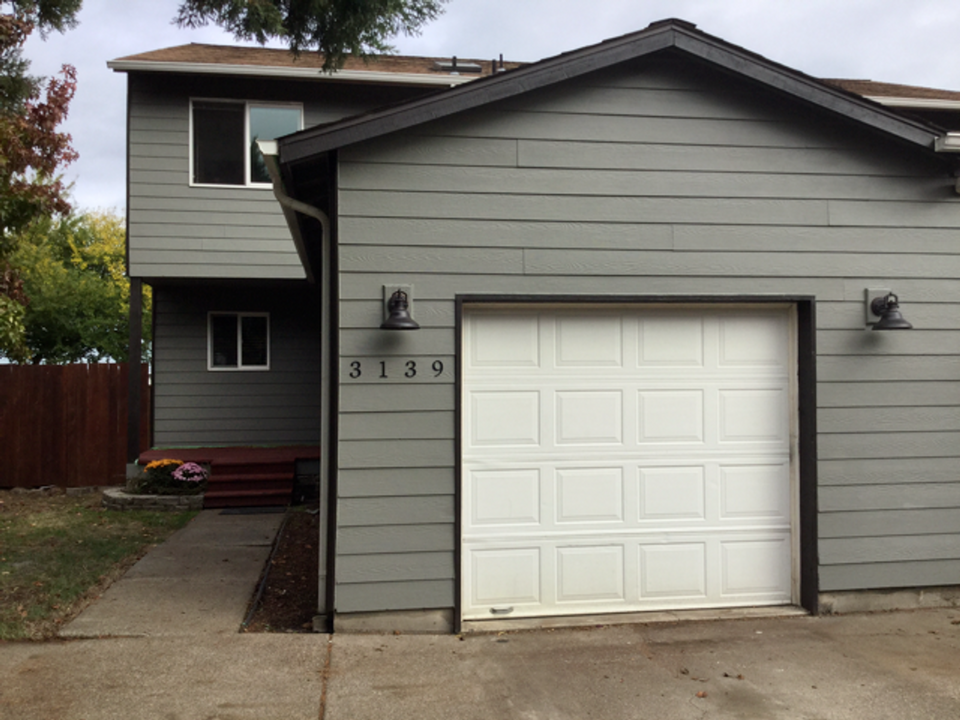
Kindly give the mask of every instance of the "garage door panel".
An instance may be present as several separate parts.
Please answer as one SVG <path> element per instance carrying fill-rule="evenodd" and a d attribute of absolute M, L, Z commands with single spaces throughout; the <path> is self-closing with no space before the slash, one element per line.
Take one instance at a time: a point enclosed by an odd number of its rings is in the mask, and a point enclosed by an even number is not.
<path fill-rule="evenodd" d="M 540 392 L 515 390 L 514 391 L 480 392 L 472 394 L 470 401 L 471 424 L 470 441 L 471 446 L 489 446 L 523 445 L 536 447 L 541 444 L 540 425 Z"/>
<path fill-rule="evenodd" d="M 785 536 L 778 539 L 747 539 L 721 542 L 722 592 L 723 597 L 729 599 L 739 598 L 778 599 L 782 602 L 788 602 L 790 598 L 784 596 L 784 584 L 789 582 L 790 554 L 789 538 Z"/>
<path fill-rule="evenodd" d="M 751 519 L 773 521 L 788 523 L 790 517 L 789 466 L 785 461 L 778 464 L 726 465 L 720 467 L 720 496 L 721 500 L 720 515 L 723 520 L 741 521 Z"/>
<path fill-rule="evenodd" d="M 591 444 L 621 445 L 624 437 L 623 416 L 623 393 L 618 390 L 579 390 L 575 391 L 563 391 L 555 393 L 556 423 L 556 445 Z"/>
<path fill-rule="evenodd" d="M 702 316 L 683 313 L 674 313 L 667 316 L 638 319 L 639 334 L 638 366 L 642 368 L 667 368 L 673 370 L 680 368 L 704 368 L 704 324 Z"/>
<path fill-rule="evenodd" d="M 775 443 L 782 445 L 788 441 L 787 410 L 788 395 L 785 388 L 767 388 L 737 389 L 729 388 L 719 391 L 719 441 L 725 443 L 739 442 L 760 443 Z"/>
<path fill-rule="evenodd" d="M 535 314 L 517 314 L 506 317 L 499 314 L 490 315 L 476 314 L 471 317 L 471 321 L 465 344 L 465 363 L 472 368 L 523 369 L 539 368 L 540 364 L 540 330 L 539 316 Z"/>
<path fill-rule="evenodd" d="M 556 548 L 556 561 L 557 573 L 556 596 L 558 604 L 569 603 L 625 602 L 626 601 L 624 579 L 624 548 L 622 544 L 566 546 Z"/>
<path fill-rule="evenodd" d="M 639 593 L 640 599 L 656 599 L 661 601 L 698 599 L 706 601 L 707 597 L 707 548 L 705 542 L 695 543 L 678 543 L 668 544 L 640 544 L 638 553 L 640 582 Z"/>
<path fill-rule="evenodd" d="M 639 467 L 639 493 L 640 505 L 638 515 L 638 524 L 642 525 L 644 521 L 656 522 L 665 520 L 706 521 L 707 494 L 706 489 L 706 469 L 702 466 L 690 466 L 688 467 Z"/>
<path fill-rule="evenodd" d="M 541 521 L 541 471 L 537 468 L 490 470 L 472 470 L 469 485 L 472 489 L 472 496 L 469 505 L 471 513 L 468 526 L 538 526 Z"/>
<path fill-rule="evenodd" d="M 704 394 L 703 390 L 640 390 L 638 394 L 639 416 L 639 443 L 703 443 L 705 437 Z"/>
<path fill-rule="evenodd" d="M 787 353 L 788 344 L 785 325 L 777 317 L 759 313 L 745 313 L 734 317 L 721 317 L 718 322 L 719 326 L 718 365 L 723 368 L 749 368 L 753 369 L 770 368 L 779 370 L 786 369 L 788 360 Z"/>
<path fill-rule="evenodd" d="M 495 610 L 506 605 L 539 607 L 542 603 L 541 582 L 541 559 L 542 549 L 538 547 L 516 547 L 512 548 L 481 549 L 470 552 L 467 557 L 469 565 L 467 596 L 472 606 Z"/>
<path fill-rule="evenodd" d="M 465 315 L 464 334 L 467 347 L 497 337 L 524 338 L 527 350 L 473 351 L 463 370 L 462 495 L 463 618 L 470 619 L 662 609 L 790 603 L 792 599 L 792 502 L 790 434 L 792 401 L 788 312 L 750 309 L 632 309 L 577 312 L 568 308 L 520 314 L 520 322 L 511 322 L 509 311 L 485 311 L 478 316 L 482 332 L 475 332 L 473 312 Z M 497 573 L 530 572 L 536 565 L 536 579 L 501 581 Z M 531 356 L 536 347 L 537 368 L 516 359 Z M 497 332 L 499 319 L 505 319 L 505 333 Z M 473 590 L 475 581 L 491 586 Z"/>
<path fill-rule="evenodd" d="M 556 501 L 552 504 L 556 509 L 556 524 L 562 524 L 623 523 L 625 519 L 624 471 L 622 467 L 607 468 L 557 468 L 556 473 Z"/>
<path fill-rule="evenodd" d="M 505 533 L 513 526 L 531 535 L 554 532 L 608 531 L 613 525 L 636 531 L 672 531 L 679 527 L 724 531 L 738 527 L 781 531 L 790 526 L 789 464 L 783 459 L 766 463 L 743 457 L 724 463 L 638 463 L 633 460 L 593 464 L 588 461 L 545 467 L 530 463 L 497 466 L 480 464 L 465 471 L 464 485 L 470 493 L 463 518 L 464 537 Z"/>
<path fill-rule="evenodd" d="M 587 318 L 579 316 L 559 316 L 556 322 L 556 366 L 560 368 L 568 367 L 579 368 L 619 368 L 623 366 L 623 334 L 622 321 L 620 316 Z"/>

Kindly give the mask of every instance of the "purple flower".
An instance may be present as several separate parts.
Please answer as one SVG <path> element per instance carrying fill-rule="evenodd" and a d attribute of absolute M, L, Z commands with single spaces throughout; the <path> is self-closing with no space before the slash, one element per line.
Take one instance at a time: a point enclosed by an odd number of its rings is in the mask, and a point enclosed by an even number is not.
<path fill-rule="evenodd" d="M 196 463 L 188 462 L 182 465 L 173 471 L 172 475 L 175 480 L 182 482 L 201 482 L 207 479 L 206 470 Z"/>

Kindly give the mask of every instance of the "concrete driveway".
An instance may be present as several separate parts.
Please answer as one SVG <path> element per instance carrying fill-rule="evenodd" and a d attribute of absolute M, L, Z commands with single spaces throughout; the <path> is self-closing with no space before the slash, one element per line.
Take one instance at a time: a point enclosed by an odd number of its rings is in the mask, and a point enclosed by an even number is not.
<path fill-rule="evenodd" d="M 960 611 L 937 610 L 840 617 L 709 621 L 467 636 L 463 640 L 445 636 L 334 636 L 326 695 L 325 720 L 403 720 L 515 718 L 521 720 L 734 719 L 921 719 L 960 718 L 960 624 Z"/>
<path fill-rule="evenodd" d="M 683 621 L 455 636 L 398 635 L 242 634 L 239 630 L 281 516 L 232 516 L 206 511 L 149 554 L 63 630 L 64 640 L 45 643 L 0 643 L 0 720 L 704 720 L 843 720 L 954 720 L 960 718 L 960 623 L 960 608 L 814 618 L 802 616 Z"/>
<path fill-rule="evenodd" d="M 0 716 L 5 720 L 317 720 L 515 720 L 727 720 L 804 719 L 934 720 L 960 718 L 960 624 L 960 610 L 925 610 L 910 612 L 818 618 L 798 617 L 615 626 L 464 636 L 368 635 L 227 635 L 220 633 L 0 644 Z"/>

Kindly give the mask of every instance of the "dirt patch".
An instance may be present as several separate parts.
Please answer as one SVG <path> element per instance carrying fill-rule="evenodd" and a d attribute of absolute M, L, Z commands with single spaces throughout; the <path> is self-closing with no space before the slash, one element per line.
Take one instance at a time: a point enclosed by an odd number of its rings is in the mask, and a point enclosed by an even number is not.
<path fill-rule="evenodd" d="M 255 597 L 256 606 L 250 619 L 245 628 L 245 632 L 313 633 L 313 617 L 317 614 L 318 598 L 318 568 L 319 517 L 316 507 L 297 507 L 289 510 L 270 563 L 266 569 L 266 580 L 259 600 Z"/>

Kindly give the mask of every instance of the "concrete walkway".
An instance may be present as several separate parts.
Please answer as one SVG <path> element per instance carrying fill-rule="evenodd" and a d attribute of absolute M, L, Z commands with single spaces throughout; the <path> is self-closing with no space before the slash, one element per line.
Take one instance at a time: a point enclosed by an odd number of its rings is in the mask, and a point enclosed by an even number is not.
<path fill-rule="evenodd" d="M 144 559 L 63 631 L 72 639 L 43 643 L 0 643 L 0 719 L 9 720 L 487 720 L 935 720 L 960 717 L 960 610 L 950 609 L 820 618 L 796 617 L 674 622 L 457 636 L 241 634 L 238 630 L 282 515 L 226 515 L 208 510 Z"/>
<path fill-rule="evenodd" d="M 139 561 L 96 602 L 87 608 L 60 632 L 62 638 L 85 638 L 111 636 L 189 636 L 233 634 L 238 632 L 247 607 L 270 553 L 273 541 L 284 517 L 282 513 L 252 514 L 224 514 L 218 510 L 206 510 Z"/>

